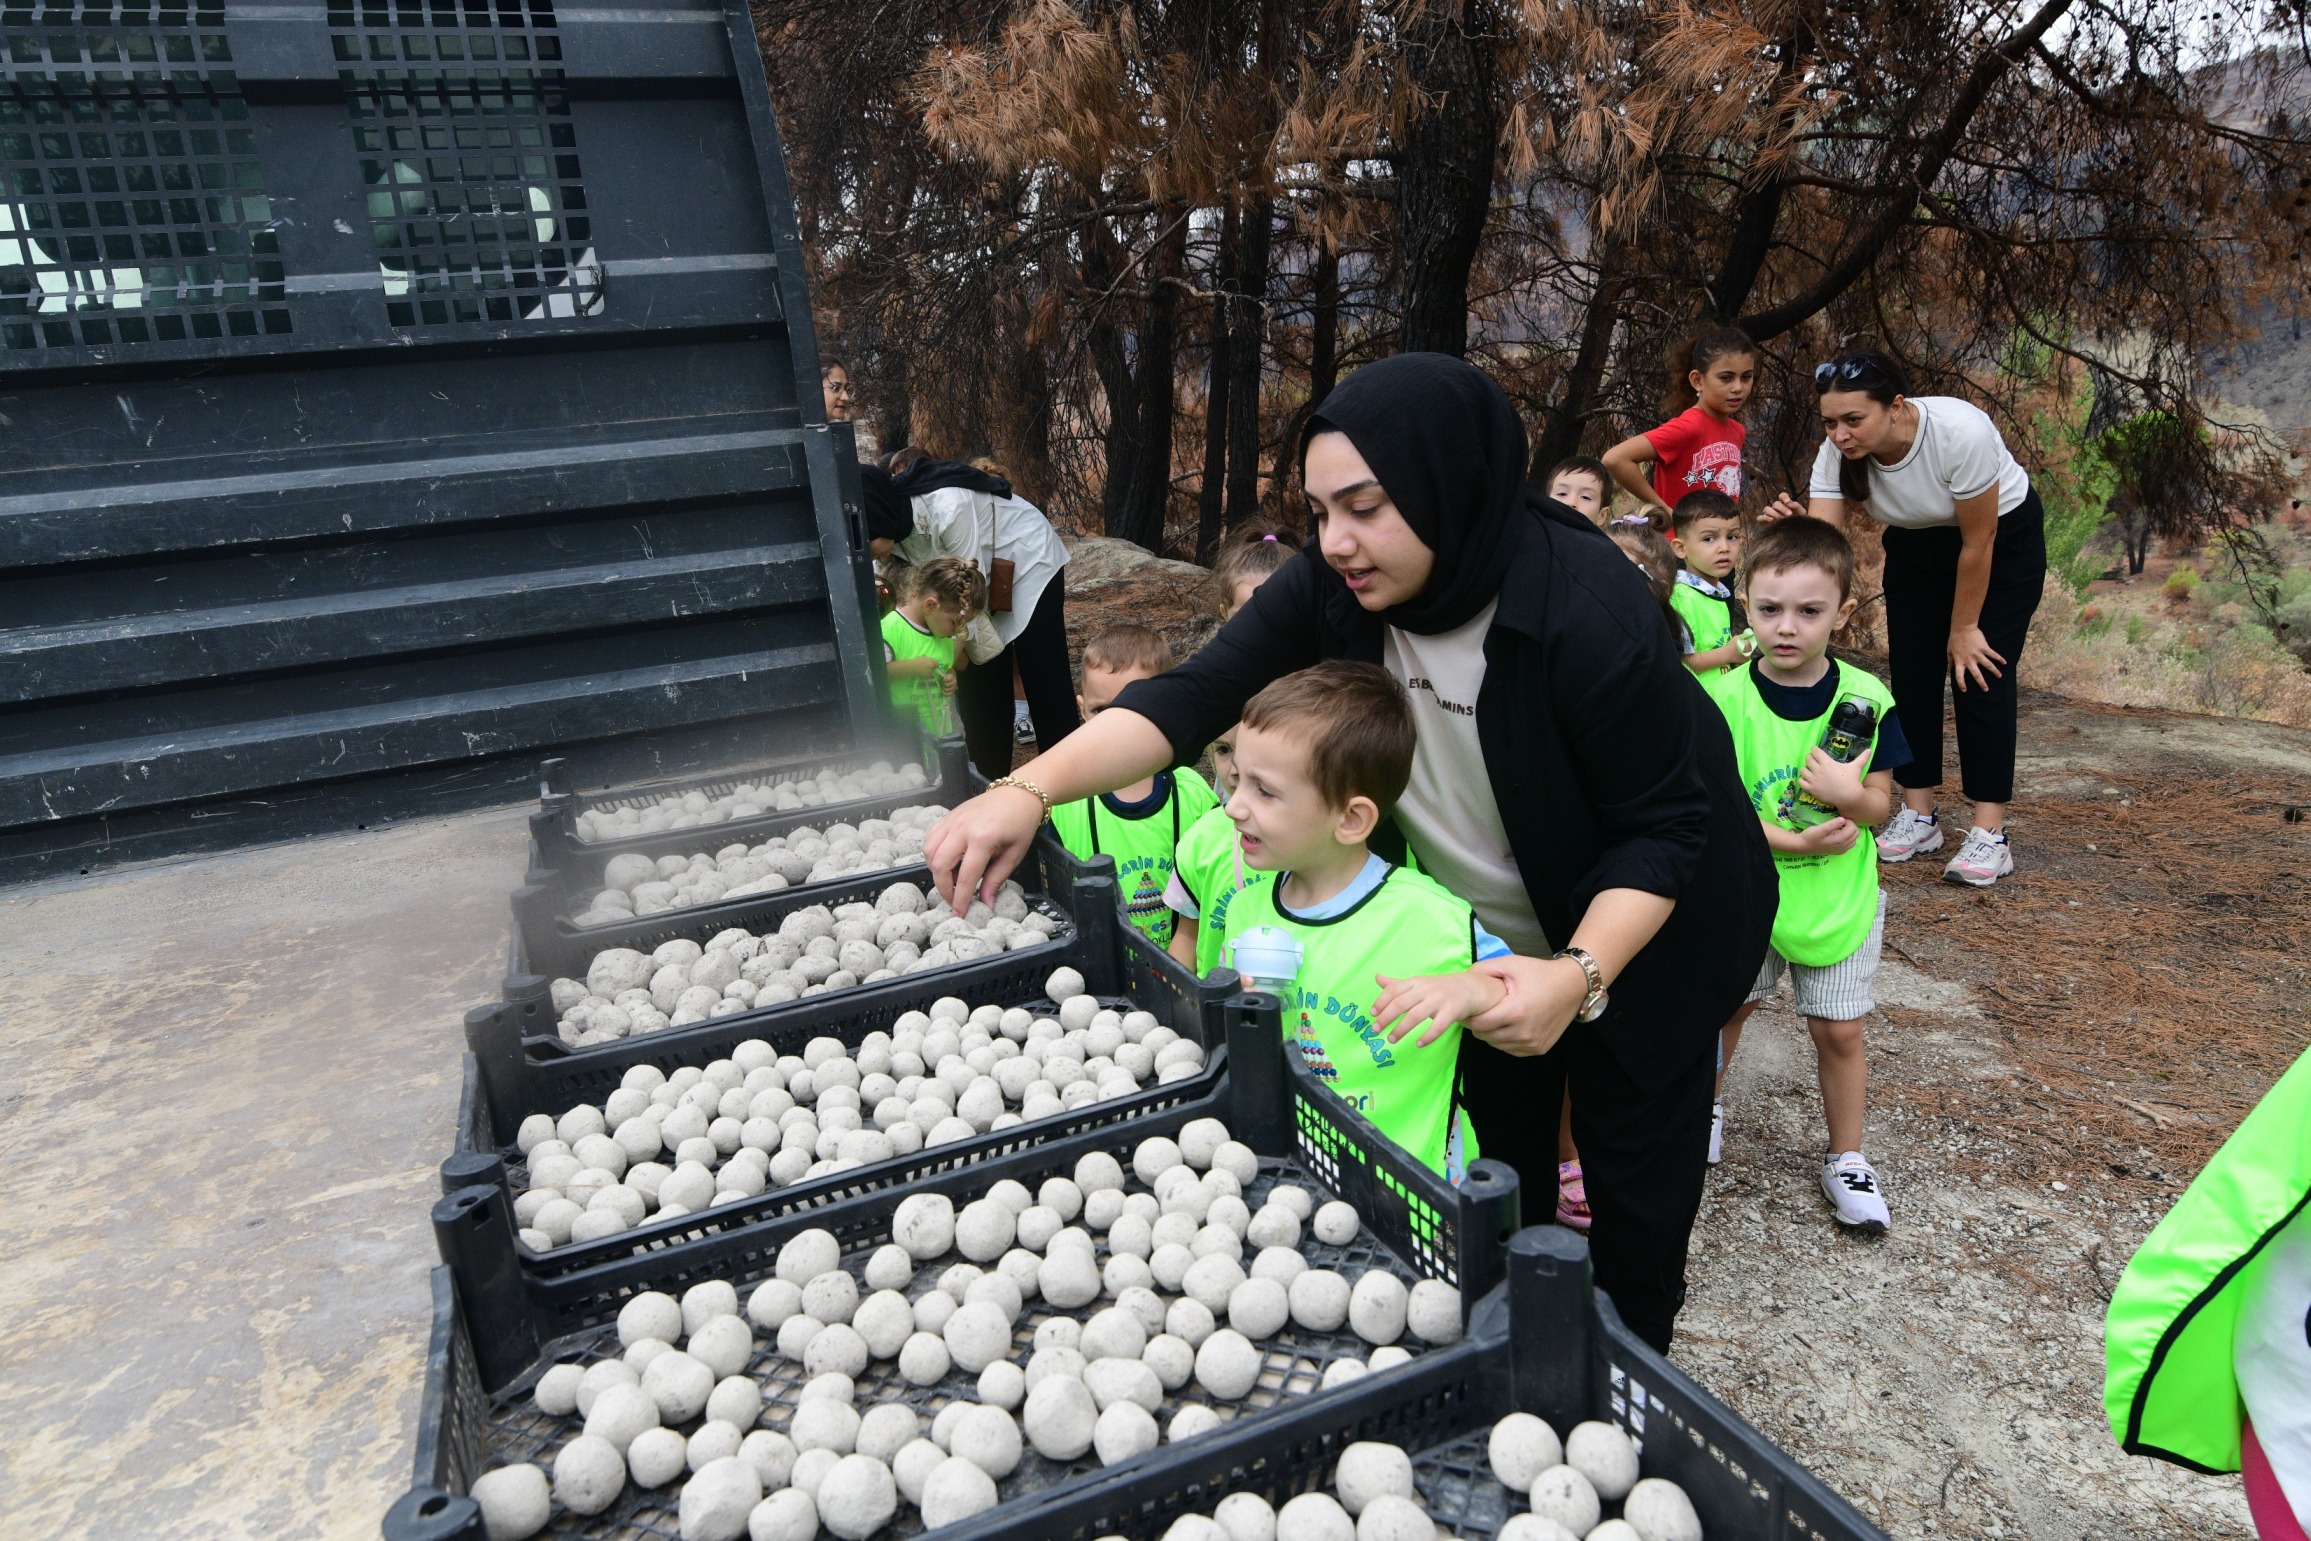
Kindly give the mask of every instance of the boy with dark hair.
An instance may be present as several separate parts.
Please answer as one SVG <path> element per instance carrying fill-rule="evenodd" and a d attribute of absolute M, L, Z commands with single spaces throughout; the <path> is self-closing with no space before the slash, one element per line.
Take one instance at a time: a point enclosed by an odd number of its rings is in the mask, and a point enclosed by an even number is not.
<path fill-rule="evenodd" d="M 1747 632 L 1736 635 L 1732 590 L 1728 581 L 1738 562 L 1743 536 L 1738 504 L 1723 492 L 1704 488 L 1683 495 L 1672 510 L 1670 546 L 1682 564 L 1670 600 L 1689 633 L 1684 663 L 1704 678 L 1745 661 L 1754 651 L 1754 638 Z"/>
<path fill-rule="evenodd" d="M 1603 462 L 1593 457 L 1576 455 L 1559 461 L 1550 471 L 1543 485 L 1550 498 L 1581 513 L 1600 527 L 1606 522 L 1612 501 L 1613 477 Z"/>
<path fill-rule="evenodd" d="M 1893 807 L 1892 772 L 1910 759 L 1886 685 L 1865 672 L 1827 656 L 1830 636 L 1854 610 L 1852 551 L 1842 533 L 1821 520 L 1793 516 L 1768 526 L 1752 544 L 1743 567 L 1744 591 L 1759 647 L 1752 665 L 1704 680 L 1731 726 L 1740 771 L 1773 854 L 1781 893 L 1768 953 L 1756 987 L 1722 1034 L 1723 1059 L 1730 1060 L 1749 1014 L 1790 974 L 1795 1003 L 1813 1039 L 1829 1137 L 1820 1183 L 1843 1225 L 1879 1233 L 1890 1223 L 1876 1173 L 1861 1151 L 1866 1095 L 1863 1019 L 1874 1005 L 1869 988 L 1880 961 L 1884 912 L 1875 845 L 1866 828 L 1888 819 Z M 1710 1143 L 1714 1162 L 1722 1132 L 1721 1101 Z"/>
<path fill-rule="evenodd" d="M 1174 915 L 1165 900 L 1182 834 L 1219 801 L 1195 770 L 1178 766 L 1124 789 L 1053 807 L 1049 818 L 1064 847 L 1080 858 L 1107 855 L 1115 859 L 1119 902 L 1126 921 L 1161 948 L 1172 940 Z M 1077 703 L 1087 721 L 1111 704 L 1127 684 L 1163 673 L 1173 662 L 1169 645 L 1149 627 L 1128 624 L 1112 627 L 1091 639 L 1083 649 Z"/>
<path fill-rule="evenodd" d="M 1224 939 L 1231 965 L 1251 985 L 1274 990 L 1284 999 L 1284 1025 L 1311 1071 L 1414 1158 L 1458 1183 L 1477 1152 L 1457 1094 L 1461 1024 L 1500 1002 L 1505 987 L 1470 967 L 1509 950 L 1479 925 L 1471 907 L 1431 879 L 1371 854 L 1368 841 L 1399 800 L 1411 775 L 1415 738 L 1410 702 L 1392 675 L 1370 663 L 1330 661 L 1285 677 L 1263 689 L 1245 706 L 1236 741 L 1237 784 L 1227 806 L 1246 866 L 1274 874 L 1270 882 L 1238 890 L 1224 920 Z"/>

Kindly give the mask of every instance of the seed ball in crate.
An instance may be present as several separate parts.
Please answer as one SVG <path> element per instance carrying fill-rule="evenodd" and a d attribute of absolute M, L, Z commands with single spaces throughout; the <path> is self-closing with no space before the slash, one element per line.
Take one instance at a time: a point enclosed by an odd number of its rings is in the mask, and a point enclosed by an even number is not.
<path fill-rule="evenodd" d="M 1288 1208 L 1270 1203 L 1251 1216 L 1241 1233 L 1248 1244 L 1262 1250 L 1274 1248 L 1296 1249 L 1300 1240 L 1302 1228 L 1299 1218 Z M 1241 1205 L 1240 1199 L 1229 1202 Z"/>
<path fill-rule="evenodd" d="M 1375 1348 L 1367 1360 L 1367 1368 L 1372 1373 L 1380 1373 L 1411 1362 L 1413 1355 L 1401 1346 L 1392 1345 Z"/>
<path fill-rule="evenodd" d="M 1555 1521 L 1533 1513 L 1521 1513 L 1508 1517 L 1497 1534 L 1497 1541 L 1584 1541 L 1584 1539 Z"/>
<path fill-rule="evenodd" d="M 1286 1287 L 1270 1279 L 1252 1278 L 1237 1285 L 1230 1293 L 1227 1304 L 1229 1324 L 1232 1328 L 1254 1341 L 1271 1337 L 1281 1331 L 1289 1318 L 1289 1302 Z"/>
<path fill-rule="evenodd" d="M 970 1461 L 997 1482 L 1014 1472 L 1023 1456 L 1023 1438 L 1017 1421 L 1008 1411 L 992 1406 L 963 1404 L 964 1409 L 956 1418 L 949 1432 L 948 1447 L 951 1454 Z"/>
<path fill-rule="evenodd" d="M 958 1456 L 945 1458 L 920 1479 L 916 1498 L 926 1529 L 953 1524 L 994 1507 L 999 1499 L 995 1480 L 973 1462 Z"/>
<path fill-rule="evenodd" d="M 1238 1261 L 1222 1253 L 1200 1256 L 1183 1277 L 1182 1287 L 1185 1297 L 1194 1300 L 1218 1317 L 1226 1312 L 1232 1292 L 1247 1279 Z"/>
<path fill-rule="evenodd" d="M 1412 1498 L 1393 1494 L 1384 1494 L 1371 1499 L 1357 1518 L 1356 1529 L 1357 1541 L 1432 1541 L 1437 1533 L 1436 1527 L 1422 1506 Z"/>
<path fill-rule="evenodd" d="M 643 1431 L 628 1447 L 626 1457 L 630 1478 L 637 1487 L 647 1488 L 661 1487 L 688 1469 L 687 1443 L 679 1432 L 669 1428 L 661 1427 Z"/>
<path fill-rule="evenodd" d="M 1600 1498 L 1595 1488 L 1583 1474 L 1569 1464 L 1559 1464 L 1537 1474 L 1528 1493 L 1529 1506 L 1533 1513 L 1556 1522 L 1577 1536 L 1586 1537 L 1596 1524 L 1601 1510 Z"/>
<path fill-rule="evenodd" d="M 852 1446 L 856 1452 L 888 1463 L 921 1434 L 921 1420 L 914 1410 L 902 1403 L 890 1402 L 873 1406 L 861 1417 Z"/>
<path fill-rule="evenodd" d="M 534 1464 L 522 1463 L 489 1470 L 474 1480 L 469 1494 L 480 1508 L 489 1541 L 521 1541 L 544 1528 L 550 1513 L 551 1493 L 545 1472 Z"/>
<path fill-rule="evenodd" d="M 1353 1541 L 1356 1523 L 1330 1494 L 1309 1493 L 1297 1496 L 1282 1506 L 1277 1515 L 1277 1541 Z"/>
<path fill-rule="evenodd" d="M 837 1372 L 828 1372 L 811 1377 L 797 1394 L 797 1405 L 804 1401 L 824 1399 L 855 1405 L 856 1397 L 855 1382 L 851 1376 Z"/>
<path fill-rule="evenodd" d="M 764 1429 L 755 1429 L 745 1435 L 740 1447 L 740 1455 L 754 1465 L 766 1491 L 773 1492 L 786 1485 L 799 1452 L 785 1433 Z"/>
<path fill-rule="evenodd" d="M 1039 1290 L 1044 1300 L 1057 1309 L 1072 1310 L 1087 1304 L 1098 1296 L 1102 1287 L 1102 1273 L 1095 1254 L 1077 1247 L 1055 1245 L 1048 1249 L 1038 1273 Z"/>
<path fill-rule="evenodd" d="M 1369 1269 L 1357 1280 L 1350 1297 L 1348 1314 L 1351 1327 L 1364 1341 L 1378 1345 L 1394 1343 L 1404 1333 L 1409 1295 L 1402 1281 L 1381 1269 Z"/>
<path fill-rule="evenodd" d="M 982 1198 L 967 1205 L 956 1218 L 954 1229 L 955 1244 L 965 1257 L 976 1263 L 990 1263 L 999 1258 L 1011 1245 L 1016 1231 L 1016 1214 L 1000 1201 Z"/>
<path fill-rule="evenodd" d="M 576 1412 L 582 1418 L 590 1416 L 594 1405 L 604 1391 L 615 1385 L 639 1386 L 640 1376 L 639 1371 L 620 1360 L 601 1360 L 585 1369 L 578 1386 L 575 1401 Z"/>
<path fill-rule="evenodd" d="M 846 1401 L 822 1397 L 799 1402 L 789 1420 L 788 1433 L 799 1451 L 830 1450 L 840 1456 L 854 1452 L 863 1417 Z"/>
<path fill-rule="evenodd" d="M 747 1533 L 751 1541 L 814 1541 L 820 1527 L 816 1506 L 810 1495 L 794 1488 L 781 1488 L 769 1492 L 748 1516 Z"/>
<path fill-rule="evenodd" d="M 1015 1413 L 1024 1401 L 1027 1390 L 1023 1368 L 1006 1360 L 997 1360 L 980 1371 L 976 1389 L 981 1403 Z"/>
<path fill-rule="evenodd" d="M 589 1432 L 570 1440 L 556 1455 L 553 1465 L 552 1497 L 574 1513 L 589 1516 L 601 1513 L 613 1503 L 626 1484 L 627 1470 L 623 1449 L 605 1437 Z"/>
<path fill-rule="evenodd" d="M 834 1372 L 855 1378 L 863 1373 L 871 1357 L 863 1337 L 850 1324 L 828 1324 L 805 1345 L 802 1360 L 806 1372 L 814 1376 Z"/>
<path fill-rule="evenodd" d="M 1034 1383 L 1027 1395 L 1022 1418 L 1026 1438 L 1044 1458 L 1056 1460 L 1074 1460 L 1090 1448 L 1099 1413 L 1091 1391 L 1075 1376 L 1051 1374 Z"/>
<path fill-rule="evenodd" d="M 1316 1210 L 1310 1226 L 1317 1240 L 1329 1245 L 1344 1246 L 1354 1241 L 1360 1227 L 1360 1219 L 1354 1207 L 1343 1201 L 1334 1200 L 1326 1203 Z"/>
<path fill-rule="evenodd" d="M 1187 1246 L 1177 1241 L 1155 1246 L 1148 1259 L 1151 1275 L 1158 1286 L 1168 1292 L 1177 1292 L 1182 1288 L 1186 1274 L 1197 1259 Z"/>
<path fill-rule="evenodd" d="M 1098 1418 L 1094 1428 L 1093 1449 L 1102 1465 L 1114 1465 L 1155 1449 L 1160 1440 L 1160 1430 L 1152 1413 L 1138 1402 L 1118 1401 L 1108 1405 Z"/>
<path fill-rule="evenodd" d="M 815 1500 L 824 1478 L 843 1457 L 832 1450 L 815 1449 L 802 1452 L 798 1455 L 789 1479 L 791 1486 L 812 1496 Z"/>
<path fill-rule="evenodd" d="M 621 1358 L 638 1373 L 647 1370 L 649 1364 L 662 1355 L 674 1351 L 672 1345 L 656 1339 L 641 1339 L 626 1348 Z"/>
<path fill-rule="evenodd" d="M 1458 1341 L 1462 1334 L 1462 1305 L 1459 1290 L 1441 1280 L 1425 1279 L 1413 1284 L 1407 1303 L 1407 1326 L 1414 1337 L 1427 1344 L 1442 1346 Z"/>
<path fill-rule="evenodd" d="M 763 1497 L 759 1478 L 750 1462 L 731 1456 L 708 1464 L 686 1481 L 679 1498 L 679 1522 L 683 1541 L 735 1541 L 746 1533 L 749 1514 Z"/>
<path fill-rule="evenodd" d="M 744 1374 L 733 1373 L 718 1381 L 706 1403 L 705 1416 L 712 1421 L 729 1423 L 742 1435 L 753 1428 L 760 1415 L 762 1400 L 760 1386 Z"/>
<path fill-rule="evenodd" d="M 1211 1518 L 1224 1534 L 1226 1541 L 1275 1541 L 1276 1513 L 1267 1500 L 1253 1492 L 1237 1492 L 1222 1498 L 1215 1507 Z"/>
<path fill-rule="evenodd" d="M 740 1373 L 752 1358 L 754 1342 L 752 1331 L 744 1319 L 735 1315 L 713 1317 L 692 1332 L 686 1345 L 689 1355 L 710 1369 L 717 1380 Z"/>
<path fill-rule="evenodd" d="M 1261 1363 L 1260 1350 L 1240 1333 L 1230 1328 L 1222 1328 L 1213 1332 L 1196 1351 L 1195 1379 L 1209 1394 L 1223 1401 L 1239 1400 L 1250 1392 L 1257 1379 Z"/>
<path fill-rule="evenodd" d="M 801 1312 L 801 1291 L 798 1285 L 784 1279 L 772 1278 L 757 1286 L 747 1298 L 746 1316 L 757 1328 L 774 1333 L 789 1319 Z"/>
<path fill-rule="evenodd" d="M 1623 1508 L 1623 1518 L 1643 1541 L 1702 1541 L 1703 1531 L 1697 1514 L 1687 1494 L 1677 1483 L 1657 1478 L 1645 1478 L 1635 1483 L 1627 1495 Z"/>
<path fill-rule="evenodd" d="M 919 1297 L 913 1304 L 914 1325 L 918 1332 L 942 1333 L 947 1322 L 959 1304 L 953 1296 L 941 1290 L 932 1290 Z"/>
<path fill-rule="evenodd" d="M 1166 1440 L 1175 1443 L 1182 1442 L 1220 1428 L 1226 1420 L 1214 1408 L 1198 1403 L 1190 1403 L 1180 1408 L 1173 1416 L 1166 1428 Z"/>
<path fill-rule="evenodd" d="M 1119 1297 L 1132 1290 L 1146 1290 L 1154 1283 L 1152 1271 L 1142 1258 L 1128 1254 L 1120 1254 L 1110 1258 L 1102 1273 L 1103 1287 L 1110 1295 Z"/>
<path fill-rule="evenodd" d="M 1488 1438 L 1488 1462 L 1495 1476 L 1513 1491 L 1527 1492 L 1539 1474 L 1563 1462 L 1563 1448 L 1555 1432 L 1545 1421 L 1530 1413 L 1512 1412 L 1496 1422 Z"/>
<path fill-rule="evenodd" d="M 848 1273 L 838 1268 L 818 1275 L 804 1285 L 801 1300 L 802 1312 L 828 1324 L 851 1321 L 858 1306 L 859 1294 L 856 1282 Z"/>
<path fill-rule="evenodd" d="M 1191 1348 L 1200 1349 L 1203 1343 L 1217 1328 L 1217 1316 L 1212 1310 L 1193 1298 L 1183 1297 L 1172 1302 L 1167 1308 L 1165 1332 L 1187 1343 Z"/>
<path fill-rule="evenodd" d="M 584 1376 L 584 1368 L 576 1364 L 562 1363 L 551 1367 L 540 1377 L 533 1392 L 533 1400 L 539 1411 L 555 1417 L 566 1417 L 577 1410 L 579 1388 Z"/>
<path fill-rule="evenodd" d="M 1636 1445 L 1617 1425 L 1595 1420 L 1580 1423 L 1566 1436 L 1564 1462 L 1585 1477 L 1603 1500 L 1617 1500 L 1629 1493 L 1638 1478 L 1639 1465 Z"/>
<path fill-rule="evenodd" d="M 952 1364 L 951 1355 L 941 1336 L 928 1331 L 918 1331 L 909 1337 L 899 1352 L 897 1363 L 901 1376 L 912 1385 L 927 1386 L 935 1384 L 947 1374 Z"/>
<path fill-rule="evenodd" d="M 1160 1409 L 1164 1392 L 1160 1379 L 1152 1368 L 1139 1359 L 1102 1359 L 1087 1364 L 1083 1377 L 1086 1387 L 1092 1391 L 1095 1403 L 1103 1412 L 1120 1400 L 1134 1402 L 1152 1413 Z"/>
<path fill-rule="evenodd" d="M 1607 1519 L 1590 1531 L 1584 1541 L 1643 1541 L 1641 1533 L 1623 1519 Z"/>
<path fill-rule="evenodd" d="M 1055 1343 L 1036 1348 L 1022 1374 L 1027 1393 L 1030 1397 L 1042 1380 L 1056 1375 L 1081 1380 L 1089 1365 L 1077 1348 L 1070 1345 Z"/>
<path fill-rule="evenodd" d="M 941 1334 L 954 1365 L 974 1375 L 1005 1355 L 1010 1345 L 1011 1321 L 999 1306 L 991 1302 L 982 1301 L 960 1307 L 949 1318 Z"/>
<path fill-rule="evenodd" d="M 895 1357 L 916 1329 L 914 1308 L 896 1289 L 883 1289 L 867 1297 L 857 1308 L 851 1324 L 860 1336 L 873 1360 L 887 1360 Z"/>
<path fill-rule="evenodd" d="M 642 1372 L 641 1388 L 655 1403 L 661 1423 L 670 1424 L 685 1422 L 701 1414 L 712 1391 L 717 1377 L 713 1369 L 692 1354 L 670 1349 L 652 1358 Z"/>
<path fill-rule="evenodd" d="M 592 1409 L 586 1416 L 584 1427 L 586 1433 L 599 1436 L 615 1448 L 621 1455 L 637 1436 L 646 1429 L 659 1426 L 662 1421 L 659 1402 L 641 1385 L 612 1385 L 595 1398 Z"/>
<path fill-rule="evenodd" d="M 893 1241 L 917 1262 L 931 1261 L 947 1253 L 955 1244 L 957 1223 L 952 1201 L 944 1194 L 917 1194 L 901 1202 L 893 1216 Z"/>
<path fill-rule="evenodd" d="M 1320 1380 L 1320 1389 L 1328 1390 L 1354 1380 L 1364 1378 L 1369 1372 L 1369 1366 L 1363 1361 L 1351 1357 L 1337 1360 L 1327 1366 Z"/>
<path fill-rule="evenodd" d="M 1342 1453 L 1334 1474 L 1334 1487 L 1341 1504 L 1351 1516 L 1360 1516 L 1368 1503 L 1385 1493 L 1411 1499 L 1415 1492 L 1410 1456 L 1400 1447 L 1382 1442 L 1361 1441 L 1350 1444 Z"/>

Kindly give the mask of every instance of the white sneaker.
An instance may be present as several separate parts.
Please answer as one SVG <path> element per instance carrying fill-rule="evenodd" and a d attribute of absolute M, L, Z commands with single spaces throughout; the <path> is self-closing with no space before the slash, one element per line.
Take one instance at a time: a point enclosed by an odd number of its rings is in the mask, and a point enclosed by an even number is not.
<path fill-rule="evenodd" d="M 1821 1177 L 1822 1189 L 1834 1206 L 1838 1223 L 1870 1233 L 1881 1233 L 1889 1228 L 1890 1218 L 1874 1169 L 1859 1151 L 1825 1156 Z"/>
<path fill-rule="evenodd" d="M 1987 888 L 2015 870 L 2011 847 L 2002 834 L 1977 827 L 1970 830 L 1960 850 L 1944 868 L 1944 880 Z"/>
<path fill-rule="evenodd" d="M 1905 862 L 1921 852 L 1930 853 L 1938 850 L 1944 845 L 1944 836 L 1935 815 L 1917 813 L 1903 805 L 1876 838 L 1880 859 L 1889 863 Z"/>
<path fill-rule="evenodd" d="M 1707 1162 L 1711 1167 L 1721 1163 L 1722 1141 L 1724 1120 L 1722 1100 L 1713 1102 L 1713 1112 L 1707 1157 Z"/>

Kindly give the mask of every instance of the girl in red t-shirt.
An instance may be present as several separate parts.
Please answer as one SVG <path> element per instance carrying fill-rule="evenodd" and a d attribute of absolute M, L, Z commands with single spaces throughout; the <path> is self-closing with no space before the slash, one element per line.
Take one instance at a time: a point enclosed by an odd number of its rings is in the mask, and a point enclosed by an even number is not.
<path fill-rule="evenodd" d="M 1649 432 L 1627 438 L 1602 457 L 1618 483 L 1639 499 L 1659 528 L 1667 528 L 1670 510 L 1686 493 L 1707 487 L 1739 500 L 1742 489 L 1742 452 L 1746 433 L 1738 418 L 1754 388 L 1757 368 L 1756 345 L 1743 331 L 1727 324 L 1703 328 L 1680 352 L 1673 365 L 1668 411 L 1677 414 Z"/>

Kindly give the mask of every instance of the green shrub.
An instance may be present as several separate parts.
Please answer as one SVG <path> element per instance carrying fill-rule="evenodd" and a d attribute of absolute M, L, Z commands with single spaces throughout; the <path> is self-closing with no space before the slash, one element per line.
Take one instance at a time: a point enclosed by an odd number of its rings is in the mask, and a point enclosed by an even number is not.
<path fill-rule="evenodd" d="M 2170 600 L 2189 600 L 2198 585 L 2199 577 L 2194 567 L 2180 566 L 2173 571 L 2163 586 L 2163 591 Z"/>

